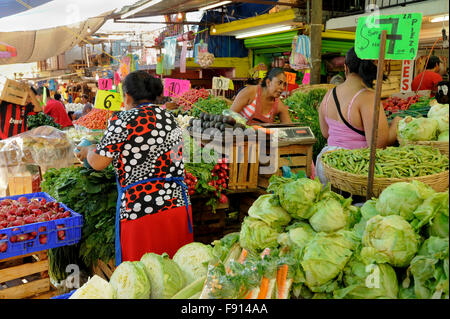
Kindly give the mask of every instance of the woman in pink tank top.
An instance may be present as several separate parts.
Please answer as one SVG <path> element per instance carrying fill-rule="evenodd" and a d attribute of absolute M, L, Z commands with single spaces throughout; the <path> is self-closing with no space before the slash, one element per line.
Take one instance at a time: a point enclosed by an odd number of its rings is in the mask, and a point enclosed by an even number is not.
<path fill-rule="evenodd" d="M 322 154 L 328 151 L 340 148 L 349 149 L 364 148 L 369 146 L 371 140 L 374 114 L 373 109 L 373 105 L 375 98 L 375 93 L 371 89 L 376 78 L 377 67 L 371 60 L 362 60 L 358 58 L 353 48 L 347 52 L 345 60 L 345 72 L 346 78 L 345 82 L 333 89 L 327 92 L 319 108 L 319 118 L 322 134 L 326 138 L 328 143 L 317 158 L 316 165 L 316 176 L 319 176 L 322 183 L 326 184 L 327 180 L 323 173 L 323 167 L 321 161 Z M 377 148 L 383 148 L 392 145 L 396 142 L 397 124 L 400 118 L 396 117 L 389 126 L 385 113 L 381 110 L 378 127 Z"/>

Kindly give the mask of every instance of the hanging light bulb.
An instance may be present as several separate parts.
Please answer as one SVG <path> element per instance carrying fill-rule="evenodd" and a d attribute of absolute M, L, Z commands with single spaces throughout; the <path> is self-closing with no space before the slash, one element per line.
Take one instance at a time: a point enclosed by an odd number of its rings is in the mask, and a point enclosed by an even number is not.
<path fill-rule="evenodd" d="M 90 33 L 91 33 L 91 30 L 89 26 L 88 25 L 87 32 Z"/>
<path fill-rule="evenodd" d="M 216 32 L 215 24 L 212 28 L 212 31 L 211 31 L 214 35 Z"/>
<path fill-rule="evenodd" d="M 178 20 L 181 20 L 183 17 L 183 15 L 180 11 L 177 16 Z"/>

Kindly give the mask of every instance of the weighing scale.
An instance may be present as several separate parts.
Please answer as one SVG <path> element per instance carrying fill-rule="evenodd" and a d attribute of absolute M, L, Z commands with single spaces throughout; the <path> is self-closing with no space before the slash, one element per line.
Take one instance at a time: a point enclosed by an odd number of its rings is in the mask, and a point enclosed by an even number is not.
<path fill-rule="evenodd" d="M 317 141 L 310 127 L 304 126 L 298 126 L 298 124 L 258 124 L 261 126 L 278 132 L 278 141 L 280 145 L 299 144 L 313 144 Z"/>

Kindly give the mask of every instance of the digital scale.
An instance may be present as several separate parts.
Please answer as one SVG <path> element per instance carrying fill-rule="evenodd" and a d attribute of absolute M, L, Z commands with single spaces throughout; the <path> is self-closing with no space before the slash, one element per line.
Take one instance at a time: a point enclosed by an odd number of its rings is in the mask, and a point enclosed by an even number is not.
<path fill-rule="evenodd" d="M 296 124 L 259 124 L 263 127 L 275 131 L 277 131 L 279 144 L 285 145 L 290 144 L 313 144 L 317 141 L 310 127 L 304 126 L 296 126 Z"/>

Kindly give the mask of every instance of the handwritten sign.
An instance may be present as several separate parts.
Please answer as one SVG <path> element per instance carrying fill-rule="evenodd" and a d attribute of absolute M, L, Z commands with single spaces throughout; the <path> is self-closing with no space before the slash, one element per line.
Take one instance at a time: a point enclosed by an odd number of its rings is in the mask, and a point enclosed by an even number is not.
<path fill-rule="evenodd" d="M 287 83 L 290 84 L 296 84 L 296 73 L 286 72 L 285 73 L 287 79 Z"/>
<path fill-rule="evenodd" d="M 411 87 L 413 76 L 414 61 L 412 60 L 404 60 L 402 63 L 401 80 L 401 84 L 400 91 L 403 92 L 409 92 L 412 90 Z"/>
<path fill-rule="evenodd" d="M 258 77 L 261 79 L 264 79 L 267 74 L 268 71 L 261 71 L 261 69 L 258 73 Z"/>
<path fill-rule="evenodd" d="M 99 78 L 98 84 L 99 90 L 111 90 L 112 88 L 113 83 L 112 79 L 105 78 L 101 78 L 100 80 Z"/>
<path fill-rule="evenodd" d="M 96 96 L 94 108 L 101 109 L 103 109 L 111 111 L 120 111 L 121 109 L 122 101 L 123 103 L 122 97 L 120 94 L 115 92 L 102 90 L 98 90 Z"/>
<path fill-rule="evenodd" d="M 358 57 L 362 59 L 378 59 L 380 47 L 380 37 L 382 29 L 387 31 L 387 37 L 386 54 L 385 59 L 392 60 L 414 60 L 417 54 L 419 41 L 419 37 L 422 21 L 422 13 L 405 13 L 407 14 L 387 15 L 373 15 L 359 18 L 355 39 L 355 51 Z"/>
<path fill-rule="evenodd" d="M 228 90 L 230 87 L 230 79 L 223 77 L 213 77 L 212 88 L 212 89 L 217 90 Z"/>
<path fill-rule="evenodd" d="M 164 96 L 168 97 L 177 96 L 181 95 L 182 94 L 190 89 L 190 81 L 188 80 L 184 80 L 168 78 L 164 78 Z"/>

